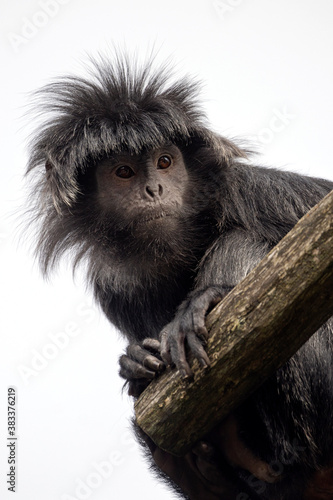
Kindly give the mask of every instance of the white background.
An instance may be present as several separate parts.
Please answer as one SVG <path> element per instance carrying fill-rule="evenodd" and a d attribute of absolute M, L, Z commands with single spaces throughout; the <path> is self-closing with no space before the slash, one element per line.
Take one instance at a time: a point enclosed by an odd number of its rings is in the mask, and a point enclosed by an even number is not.
<path fill-rule="evenodd" d="M 118 377 L 117 359 L 125 345 L 93 304 L 80 276 L 73 284 L 70 266 L 63 266 L 50 283 L 43 281 L 26 240 L 20 239 L 22 214 L 20 210 L 26 198 L 23 175 L 27 159 L 27 138 L 35 123 L 25 115 L 30 92 L 59 75 L 82 72 L 82 63 L 99 51 L 112 55 L 116 45 L 144 56 L 154 45 L 160 62 L 170 56 L 176 65 L 177 74 L 189 73 L 204 81 L 202 102 L 213 128 L 229 137 L 249 138 L 258 145 L 260 163 L 333 179 L 332 155 L 333 107 L 332 21 L 333 5 L 330 0 L 227 0 L 216 2 L 209 0 L 126 0 L 120 1 L 93 0 L 1 0 L 1 79 L 0 262 L 0 336 L 0 498 L 21 500 L 128 499 L 163 500 L 173 498 L 172 494 L 151 476 L 130 434 L 131 400 L 121 393 L 122 382 Z M 15 495 L 7 491 L 6 398 L 8 385 L 17 388 L 17 491 Z M 62 349 L 55 345 L 56 333 L 63 341 Z M 105 478 L 98 470 L 102 463 Z"/>

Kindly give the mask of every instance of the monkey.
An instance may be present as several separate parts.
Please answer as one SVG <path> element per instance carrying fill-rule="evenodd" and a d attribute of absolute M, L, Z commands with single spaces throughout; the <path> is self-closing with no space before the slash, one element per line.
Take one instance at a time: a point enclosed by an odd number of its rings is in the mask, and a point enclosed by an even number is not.
<path fill-rule="evenodd" d="M 27 172 L 31 178 L 31 216 L 38 230 L 36 249 L 42 271 L 46 276 L 65 255 L 71 254 L 74 269 L 83 264 L 95 298 L 108 319 L 128 340 L 127 350 L 120 358 L 120 374 L 126 381 L 129 393 L 135 398 L 169 365 L 175 365 L 181 377 L 192 377 L 191 362 L 195 357 L 203 368 L 211 364 L 205 349 L 208 336 L 204 317 L 280 240 L 311 208 L 333 189 L 333 182 L 256 165 L 249 150 L 211 130 L 199 100 L 200 84 L 189 77 L 174 80 L 169 64 L 155 69 L 153 58 L 141 65 L 120 54 L 113 61 L 102 58 L 95 61 L 90 78 L 69 76 L 48 84 L 37 92 L 40 113 L 45 114 L 45 123 L 37 129 L 30 146 L 30 157 Z M 143 436 L 160 471 L 168 476 L 182 496 L 191 500 L 212 499 L 288 500 L 317 498 L 311 493 L 322 476 L 328 485 L 320 499 L 330 498 L 333 457 L 333 323 L 330 319 L 294 356 L 252 395 L 188 456 L 181 459 L 168 455 Z"/>

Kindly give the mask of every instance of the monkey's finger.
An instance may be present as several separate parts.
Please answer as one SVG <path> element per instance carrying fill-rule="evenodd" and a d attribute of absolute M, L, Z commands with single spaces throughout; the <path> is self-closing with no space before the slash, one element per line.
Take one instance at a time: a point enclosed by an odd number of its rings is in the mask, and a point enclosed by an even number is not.
<path fill-rule="evenodd" d="M 147 355 L 144 359 L 143 362 L 143 366 L 144 366 L 149 369 L 153 370 L 156 372 L 161 372 L 165 370 L 166 366 L 164 362 L 159 360 L 155 357 L 151 355 Z"/>
<path fill-rule="evenodd" d="M 182 331 L 178 328 L 167 328 L 161 332 L 161 347 L 160 353 L 162 358 L 166 363 L 170 365 L 173 363 L 180 372 L 181 376 L 184 378 L 193 376 L 192 370 L 190 369 L 189 365 L 186 360 L 185 345 L 185 335 L 180 332 Z"/>
<path fill-rule="evenodd" d="M 198 325 L 198 323 L 193 329 L 193 331 L 198 338 L 199 338 L 203 345 L 206 345 L 207 341 L 209 337 L 208 331 L 204 323 L 204 319 L 202 322 L 202 325 Z"/>
<path fill-rule="evenodd" d="M 187 340 L 188 346 L 193 356 L 198 359 L 199 362 L 202 367 L 206 367 L 210 366 L 210 361 L 208 356 L 200 340 L 194 333 L 191 334 L 187 336 Z"/>
<path fill-rule="evenodd" d="M 180 372 L 182 378 L 193 377 L 193 373 L 186 359 L 185 347 L 184 336 L 179 333 L 176 339 L 173 339 L 170 345 L 170 352 L 172 360 L 175 365 Z"/>
<path fill-rule="evenodd" d="M 144 349 L 138 344 L 130 344 L 127 348 L 127 354 L 131 359 L 148 368 L 155 371 L 160 371 L 164 370 L 165 366 L 164 362 L 160 360 Z"/>
<path fill-rule="evenodd" d="M 209 336 L 207 328 L 206 329 L 205 317 L 207 309 L 208 306 L 206 304 L 205 308 L 198 307 L 191 310 L 190 311 L 191 317 L 191 321 L 190 319 L 192 325 L 191 329 L 203 342 L 207 341 Z"/>
<path fill-rule="evenodd" d="M 157 352 L 160 353 L 161 342 L 156 339 L 150 338 L 145 338 L 142 343 L 143 347 L 153 352 Z"/>
<path fill-rule="evenodd" d="M 160 353 L 162 359 L 167 365 L 171 365 L 172 363 L 172 359 L 170 354 L 170 350 L 168 336 L 168 332 L 169 331 L 165 330 L 161 332 Z"/>
<path fill-rule="evenodd" d="M 146 379 L 151 380 L 155 378 L 155 372 L 148 369 L 143 366 L 125 355 L 122 355 L 119 360 L 120 366 L 119 375 L 123 378 L 128 379 L 126 380 L 133 379 L 138 379 L 142 378 Z"/>

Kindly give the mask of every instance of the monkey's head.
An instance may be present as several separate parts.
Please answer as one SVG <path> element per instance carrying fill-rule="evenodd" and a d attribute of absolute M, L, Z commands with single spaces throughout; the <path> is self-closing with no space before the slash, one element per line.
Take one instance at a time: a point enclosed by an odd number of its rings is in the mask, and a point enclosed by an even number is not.
<path fill-rule="evenodd" d="M 97 248 L 107 250 L 119 259 L 121 254 L 142 254 L 154 248 L 154 255 L 162 255 L 167 251 L 183 253 L 178 241 L 182 233 L 183 246 L 193 245 L 203 237 L 202 228 L 198 220 L 204 221 L 216 209 L 226 168 L 235 158 L 245 156 L 244 152 L 232 143 L 209 130 L 204 123 L 205 119 L 197 104 L 198 85 L 188 78 L 168 84 L 169 72 L 167 66 L 154 72 L 151 62 L 140 68 L 125 57 L 116 59 L 115 63 L 95 63 L 95 71 L 92 79 L 69 77 L 46 86 L 37 93 L 42 109 L 49 116 L 43 128 L 38 131 L 32 145 L 32 152 L 28 170 L 37 173 L 37 185 L 32 193 L 35 217 L 41 221 L 38 249 L 44 271 L 53 265 L 64 251 L 75 248 L 78 260 L 92 252 L 96 255 Z"/>

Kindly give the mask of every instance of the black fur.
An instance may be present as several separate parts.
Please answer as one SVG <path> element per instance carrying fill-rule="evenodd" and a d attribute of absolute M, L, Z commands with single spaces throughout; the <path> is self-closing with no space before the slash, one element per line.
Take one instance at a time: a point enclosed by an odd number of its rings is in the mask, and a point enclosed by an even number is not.
<path fill-rule="evenodd" d="M 83 260 L 97 300 L 110 320 L 133 342 L 149 337 L 158 338 L 162 328 L 174 318 L 178 307 L 189 295 L 212 286 L 234 287 L 295 224 L 306 212 L 333 188 L 332 182 L 247 164 L 248 152 L 210 130 L 197 103 L 198 86 L 190 78 L 169 84 L 169 70 L 167 66 L 154 73 L 151 62 L 142 68 L 119 57 L 114 64 L 104 62 L 96 64 L 93 79 L 69 77 L 51 84 L 36 94 L 44 112 L 51 115 L 32 143 L 28 171 L 37 174 L 32 192 L 33 216 L 40 226 L 37 250 L 43 271 L 48 274 L 65 252 L 72 253 L 75 266 Z M 240 491 L 252 491 L 253 498 L 270 499 L 300 499 L 307 477 L 314 471 L 333 461 L 333 386 L 332 323 L 328 323 L 270 380 L 237 411 L 242 438 L 253 451 L 269 463 L 280 463 L 283 469 L 283 479 L 278 483 L 259 488 L 244 472 L 239 471 Z M 137 154 L 155 149 L 168 142 L 176 144 L 182 152 L 189 175 L 186 202 L 178 215 L 180 231 L 164 240 L 162 236 L 150 242 L 148 233 L 138 241 L 133 236 L 130 223 L 123 220 L 120 210 L 116 217 L 100 209 L 96 201 L 93 171 L 96 164 L 113 153 L 122 152 Z"/>

